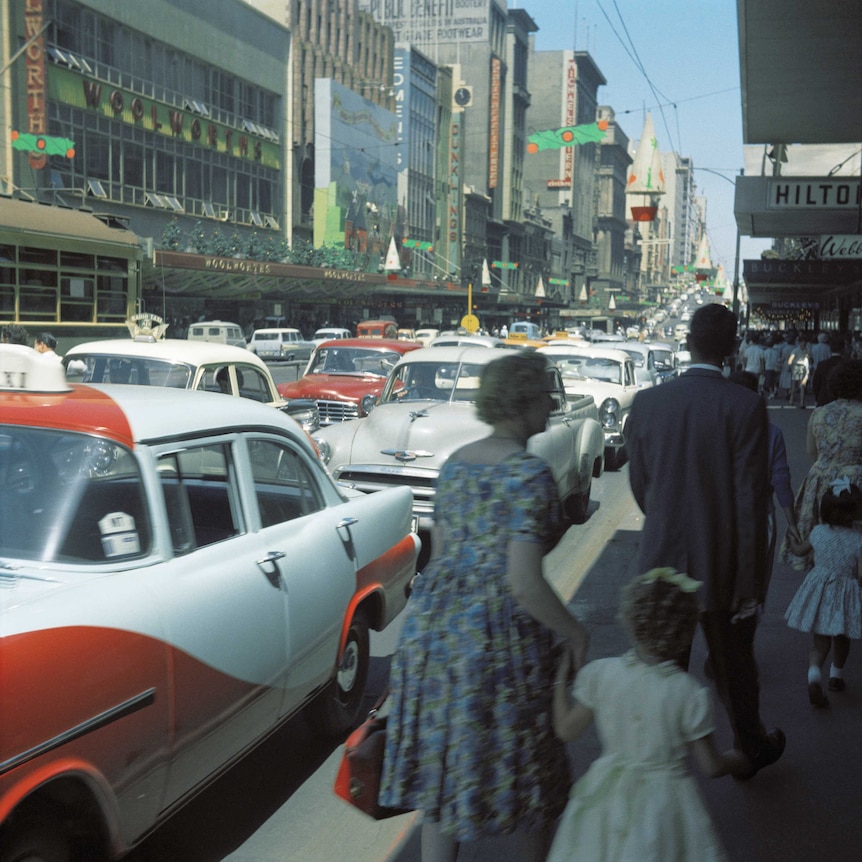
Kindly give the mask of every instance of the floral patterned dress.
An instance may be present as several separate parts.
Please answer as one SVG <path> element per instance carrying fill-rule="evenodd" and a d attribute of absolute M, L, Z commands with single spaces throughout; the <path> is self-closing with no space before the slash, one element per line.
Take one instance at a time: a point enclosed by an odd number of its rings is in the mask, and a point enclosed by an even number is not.
<path fill-rule="evenodd" d="M 492 466 L 450 460 L 440 472 L 436 495 L 436 520 L 441 532 L 442 551 L 417 578 L 391 670 L 388 728 L 380 800 L 384 806 L 424 810 L 426 818 L 438 821 L 442 830 L 461 842 L 520 830 L 535 831 L 552 828 L 565 803 L 570 778 L 565 747 L 555 736 L 551 724 L 551 687 L 554 671 L 552 632 L 526 614 L 514 601 L 506 579 L 507 545 L 510 539 L 543 543 L 549 550 L 562 531 L 556 485 L 546 462 L 522 451 Z"/>
<path fill-rule="evenodd" d="M 574 786 L 548 858 L 548 862 L 718 862 L 726 857 L 695 783 L 686 766 L 687 744 L 710 734 L 714 728 L 709 692 L 695 678 L 670 661 L 654 665 L 644 664 L 632 651 L 621 657 L 601 659 L 588 663 L 575 678 L 573 697 L 593 711 L 603 753 Z"/>
<path fill-rule="evenodd" d="M 818 454 L 796 495 L 795 506 L 797 524 L 802 541 L 808 540 L 813 527 L 820 522 L 819 510 L 822 497 L 829 489 L 830 482 L 846 475 L 852 483 L 862 487 L 862 401 L 851 399 L 838 399 L 813 410 L 810 421 L 810 430 L 816 441 Z M 794 555 L 785 540 L 781 548 L 781 560 L 799 571 L 808 571 L 813 565 L 813 555 L 801 557 Z"/>

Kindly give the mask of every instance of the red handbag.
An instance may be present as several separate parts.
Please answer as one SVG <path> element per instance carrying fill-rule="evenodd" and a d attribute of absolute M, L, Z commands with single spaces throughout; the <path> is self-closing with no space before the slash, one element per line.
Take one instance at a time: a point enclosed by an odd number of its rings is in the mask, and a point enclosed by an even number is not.
<path fill-rule="evenodd" d="M 399 809 L 380 806 L 378 802 L 382 767 L 385 747 L 387 717 L 378 715 L 379 709 L 386 697 L 387 691 L 370 712 L 368 718 L 347 737 L 333 790 L 335 794 L 365 814 L 377 820 L 381 820 L 404 813 L 410 809 Z"/>

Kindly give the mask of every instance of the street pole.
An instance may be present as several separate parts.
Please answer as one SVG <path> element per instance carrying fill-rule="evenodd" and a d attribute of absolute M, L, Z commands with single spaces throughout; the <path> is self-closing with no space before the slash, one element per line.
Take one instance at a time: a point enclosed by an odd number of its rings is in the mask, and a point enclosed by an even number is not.
<path fill-rule="evenodd" d="M 737 223 L 735 254 L 733 288 L 732 312 L 739 323 L 739 278 L 740 256 L 740 231 Z M 740 171 L 740 176 L 744 175 L 744 167 Z"/>

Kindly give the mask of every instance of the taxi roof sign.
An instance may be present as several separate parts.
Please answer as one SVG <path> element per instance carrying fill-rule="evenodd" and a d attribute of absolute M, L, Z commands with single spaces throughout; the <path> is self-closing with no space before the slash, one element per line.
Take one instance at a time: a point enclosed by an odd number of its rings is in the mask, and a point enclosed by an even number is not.
<path fill-rule="evenodd" d="M 0 344 L 0 391 L 8 391 L 24 393 L 69 392 L 72 388 L 66 380 L 63 366 L 53 358 L 37 353 L 34 349 L 24 345 Z"/>

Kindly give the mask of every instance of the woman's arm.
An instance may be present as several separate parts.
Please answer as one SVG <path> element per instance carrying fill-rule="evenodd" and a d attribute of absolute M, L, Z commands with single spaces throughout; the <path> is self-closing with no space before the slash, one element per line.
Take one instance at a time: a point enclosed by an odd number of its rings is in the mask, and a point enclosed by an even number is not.
<path fill-rule="evenodd" d="M 806 447 L 808 455 L 812 460 L 816 460 L 818 455 L 816 438 L 813 429 L 813 420 L 815 415 L 813 412 L 807 426 Z"/>
<path fill-rule="evenodd" d="M 750 767 L 750 763 L 744 754 L 740 751 L 733 749 L 720 753 L 716 750 L 713 734 L 709 735 L 689 743 L 689 748 L 699 768 L 707 777 L 716 778 L 731 774 L 744 774 Z"/>
<path fill-rule="evenodd" d="M 590 637 L 585 626 L 570 613 L 556 592 L 544 577 L 542 568 L 543 548 L 538 542 L 511 540 L 508 544 L 506 577 L 515 599 L 522 608 L 534 619 L 552 630 L 560 637 L 568 640 L 572 649 L 576 669 L 583 665 Z"/>
<path fill-rule="evenodd" d="M 565 741 L 572 741 L 580 737 L 593 721 L 593 711 L 582 704 L 571 699 L 569 692 L 571 681 L 572 661 L 570 653 L 566 650 L 558 667 L 553 685 L 552 719 L 554 730 L 558 737 Z"/>

